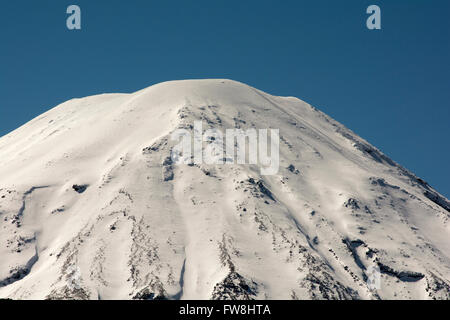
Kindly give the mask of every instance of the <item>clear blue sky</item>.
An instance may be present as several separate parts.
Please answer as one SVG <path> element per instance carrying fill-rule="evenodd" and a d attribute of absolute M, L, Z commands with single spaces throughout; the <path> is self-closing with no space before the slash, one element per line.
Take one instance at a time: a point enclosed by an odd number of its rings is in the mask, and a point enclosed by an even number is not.
<path fill-rule="evenodd" d="M 386 1 L 344 0 L 295 0 L 291 1 L 213 0 L 174 1 L 160 0 L 107 1 L 101 0 L 42 0 L 24 1 L 0 1 L 0 95 L 0 137 L 52 107 L 71 98 L 107 92 L 131 92 L 165 80 L 196 78 L 229 78 L 241 81 L 273 94 L 296 96 L 312 104 L 342 123 L 379 148 L 392 158 L 424 179 L 446 196 L 450 196 L 449 144 L 450 94 L 450 0 L 392 0 Z M 370 31 L 365 27 L 366 9 L 371 4 L 378 4 L 382 11 L 382 31 Z M 69 31 L 66 27 L 66 7 L 71 4 L 80 5 L 82 12 L 82 31 Z"/>

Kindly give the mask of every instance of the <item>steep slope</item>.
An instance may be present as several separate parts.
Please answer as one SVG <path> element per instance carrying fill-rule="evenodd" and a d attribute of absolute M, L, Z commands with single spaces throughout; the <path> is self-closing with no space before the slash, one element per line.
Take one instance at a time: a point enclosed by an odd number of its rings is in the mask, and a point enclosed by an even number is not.
<path fill-rule="evenodd" d="M 0 139 L 0 298 L 33 299 L 380 299 L 450 299 L 450 202 L 424 182 L 347 129 L 311 106 L 295 98 L 275 97 L 238 82 L 227 80 L 193 80 L 165 82 L 131 94 L 106 94 L 65 102 Z M 194 122 L 201 120 L 204 128 L 280 129 L 280 167 L 276 175 L 261 175 L 259 165 L 224 164 L 220 165 L 193 164 L 177 165 L 170 161 L 171 150 L 178 142 L 171 139 L 171 133 L 180 128 L 192 131 Z M 380 285 L 375 289 L 367 284 L 373 265 L 381 271 Z"/>

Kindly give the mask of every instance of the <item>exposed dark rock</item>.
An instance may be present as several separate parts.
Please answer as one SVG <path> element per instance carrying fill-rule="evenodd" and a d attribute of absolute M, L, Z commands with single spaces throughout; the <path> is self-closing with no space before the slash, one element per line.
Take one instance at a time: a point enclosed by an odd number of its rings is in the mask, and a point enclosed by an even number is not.
<path fill-rule="evenodd" d="M 362 270 L 366 270 L 366 268 L 362 262 L 356 250 L 359 247 L 363 245 L 365 246 L 365 244 L 362 240 L 356 239 L 358 240 L 350 240 L 347 238 L 342 240 L 344 244 L 346 244 L 347 247 L 351 253 L 352 257 L 353 257 L 355 262 L 360 269 Z"/>
<path fill-rule="evenodd" d="M 263 180 L 260 180 L 256 181 L 252 178 L 249 178 L 248 181 L 250 184 L 255 185 L 257 191 L 259 191 L 260 195 L 256 194 L 256 196 L 261 198 L 265 196 L 266 196 L 273 201 L 276 202 L 276 201 L 271 192 L 267 187 L 265 187 Z"/>
<path fill-rule="evenodd" d="M 397 278 L 402 281 L 407 282 L 415 282 L 420 280 L 424 278 L 424 274 L 418 272 L 408 271 L 398 271 L 378 261 L 378 265 L 380 269 L 380 272 Z"/>
<path fill-rule="evenodd" d="M 52 210 L 51 213 L 52 214 L 60 213 L 65 211 L 65 206 L 62 206 L 62 207 Z"/>
<path fill-rule="evenodd" d="M 167 300 L 167 298 L 163 295 L 159 293 L 158 294 L 150 291 L 149 288 L 145 288 L 139 292 L 134 296 L 133 295 L 133 300 Z"/>
<path fill-rule="evenodd" d="M 433 202 L 447 211 L 450 212 L 450 201 L 433 190 L 431 188 L 426 182 L 419 178 L 417 178 L 411 174 L 405 171 L 404 173 L 409 177 L 415 181 L 422 187 L 426 189 L 423 194 L 426 197 Z M 378 185 L 382 187 L 387 187 L 398 190 L 400 189 L 400 187 L 387 183 L 384 179 L 380 178 L 372 177 L 370 179 L 372 185 Z"/>
<path fill-rule="evenodd" d="M 450 300 L 450 284 L 446 282 L 433 273 L 430 273 L 430 275 L 426 277 L 427 285 L 426 289 L 425 289 L 429 296 L 430 297 L 434 300 Z"/>
<path fill-rule="evenodd" d="M 248 281 L 235 271 L 229 273 L 227 277 L 221 282 L 215 285 L 212 295 L 212 300 L 254 300 L 257 294 L 257 284 L 252 281 Z"/>
<path fill-rule="evenodd" d="M 88 185 L 80 185 L 74 184 L 72 187 L 74 190 L 75 191 L 80 194 L 84 192 L 85 192 L 88 187 Z"/>
<path fill-rule="evenodd" d="M 172 165 L 173 163 L 172 159 L 169 155 L 169 157 L 166 157 L 163 162 L 163 164 L 162 162 L 163 166 L 165 166 Z"/>
<path fill-rule="evenodd" d="M 369 179 L 372 185 L 377 185 L 383 187 L 388 187 L 394 189 L 400 189 L 400 187 L 387 183 L 384 178 L 371 177 Z"/>
<path fill-rule="evenodd" d="M 258 186 L 260 191 L 272 200 L 275 201 L 275 200 L 271 192 L 268 188 L 266 188 L 262 180 L 259 180 L 257 183 Z"/>
<path fill-rule="evenodd" d="M 66 286 L 59 290 L 53 290 L 46 298 L 46 300 L 89 300 L 90 296 L 89 292 L 85 289 L 80 287 L 74 288 L 70 288 Z"/>
<path fill-rule="evenodd" d="M 16 267 L 12 269 L 9 271 L 10 275 L 3 279 L 0 279 L 0 287 L 6 286 L 12 283 L 22 279 L 28 275 L 30 271 L 34 264 L 38 261 L 38 257 L 37 253 L 31 257 L 25 265 Z"/>
<path fill-rule="evenodd" d="M 173 169 L 172 163 L 173 165 L 172 159 L 170 156 L 165 158 L 162 164 L 162 173 L 163 179 L 164 181 L 168 181 L 173 180 L 174 176 Z"/>
<path fill-rule="evenodd" d="M 450 212 L 450 202 L 442 196 L 435 192 L 426 190 L 424 193 L 424 194 L 427 198 L 433 202 L 446 210 L 446 211 Z"/>
<path fill-rule="evenodd" d="M 366 213 L 371 214 L 372 214 L 372 212 L 368 206 L 365 206 L 364 209 Z"/>
<path fill-rule="evenodd" d="M 379 150 L 372 146 L 356 139 L 350 135 L 344 135 L 348 138 L 354 141 L 354 147 L 364 153 L 368 155 L 374 160 L 377 162 L 387 164 L 394 167 L 398 166 L 397 164 Z"/>
<path fill-rule="evenodd" d="M 299 174 L 299 170 L 296 169 L 294 165 L 290 164 L 287 168 L 289 171 L 295 174 Z"/>
<path fill-rule="evenodd" d="M 359 210 L 360 208 L 360 207 L 357 200 L 353 198 L 349 198 L 344 204 L 345 207 L 347 208 L 351 208 L 353 210 Z"/>
<path fill-rule="evenodd" d="M 145 148 L 142 150 L 143 154 L 150 154 L 150 153 L 159 151 L 162 148 L 167 145 L 167 139 L 163 139 L 161 140 L 156 142 L 150 146 Z"/>
<path fill-rule="evenodd" d="M 332 276 L 326 272 L 321 272 L 321 278 L 311 273 L 309 273 L 301 283 L 300 285 L 307 288 L 311 296 L 311 299 L 318 300 L 354 300 L 359 299 L 358 293 L 354 290 L 348 287 L 343 286 L 342 284 L 338 282 L 333 280 Z"/>
<path fill-rule="evenodd" d="M 366 255 L 368 258 L 372 258 L 378 251 L 378 250 L 370 248 L 368 248 L 367 252 L 366 250 Z"/>

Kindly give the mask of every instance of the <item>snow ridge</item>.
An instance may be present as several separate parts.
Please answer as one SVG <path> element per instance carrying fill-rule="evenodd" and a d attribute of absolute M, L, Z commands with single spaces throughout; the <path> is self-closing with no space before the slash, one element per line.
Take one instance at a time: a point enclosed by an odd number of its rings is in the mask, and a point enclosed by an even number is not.
<path fill-rule="evenodd" d="M 54 108 L 0 139 L 0 298 L 34 299 L 450 299 L 450 202 L 430 186 L 351 131 L 298 98 L 273 96 L 236 81 L 215 79 L 164 82 L 131 94 L 106 94 L 68 101 Z M 238 165 L 174 164 L 169 157 L 176 142 L 171 139 L 171 133 L 178 129 L 193 130 L 194 121 L 202 121 L 203 129 L 280 129 L 280 168 L 276 175 L 261 176 L 258 165 Z M 374 267 L 379 271 L 380 285 L 374 289 L 368 282 Z"/>

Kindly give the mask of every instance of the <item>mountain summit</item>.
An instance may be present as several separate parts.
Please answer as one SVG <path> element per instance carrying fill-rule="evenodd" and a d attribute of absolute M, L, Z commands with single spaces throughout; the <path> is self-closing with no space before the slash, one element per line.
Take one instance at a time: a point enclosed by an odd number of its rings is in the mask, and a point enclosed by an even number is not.
<path fill-rule="evenodd" d="M 331 118 L 298 98 L 273 96 L 241 83 L 229 80 L 186 80 L 161 83 L 131 94 L 106 94 L 68 101 L 54 108 L 0 139 L 0 298 L 27 299 L 450 299 L 450 202 L 425 182 L 390 159 L 380 151 Z M 175 163 L 173 157 L 177 141 L 172 138 L 175 131 L 194 132 L 196 123 L 201 122 L 203 130 L 251 129 L 260 130 L 279 129 L 278 170 L 272 174 L 261 174 L 261 164 L 229 162 L 210 164 L 195 162 Z M 215 142 L 212 138 L 201 142 L 206 146 Z"/>

